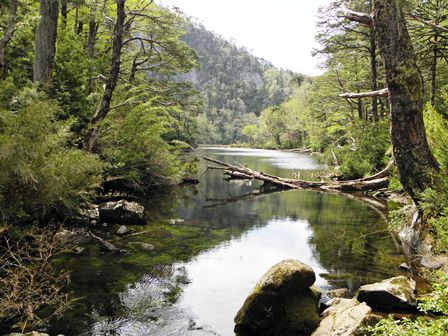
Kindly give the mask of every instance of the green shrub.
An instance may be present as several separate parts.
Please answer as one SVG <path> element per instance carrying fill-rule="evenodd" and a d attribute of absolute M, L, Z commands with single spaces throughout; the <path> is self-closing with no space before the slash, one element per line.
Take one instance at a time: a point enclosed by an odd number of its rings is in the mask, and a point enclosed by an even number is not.
<path fill-rule="evenodd" d="M 54 117 L 59 111 L 57 104 L 40 96 L 33 90 L 24 90 L 23 94 L 16 99 L 16 110 L 0 110 L 0 203 L 3 214 L 3 220 L 10 223 L 15 223 L 37 219 L 41 220 L 51 213 L 63 214 L 73 209 L 88 196 L 88 191 L 99 184 L 102 165 L 97 158 L 69 145 L 71 139 L 70 126 L 69 122 L 56 121 Z"/>
<path fill-rule="evenodd" d="M 170 146 L 162 137 L 170 123 L 170 116 L 163 107 L 153 107 L 150 101 L 128 110 L 114 110 L 103 125 L 102 132 L 99 139 L 99 148 L 101 157 L 107 162 L 109 175 L 132 180 L 144 188 L 174 183 L 180 175 L 181 165 L 178 154 L 174 147 L 178 145 Z"/>
<path fill-rule="evenodd" d="M 369 329 L 371 336 L 440 336 L 447 335 L 448 331 L 448 318 L 441 318 L 434 320 L 430 320 L 422 318 L 417 318 L 415 321 L 405 317 L 403 320 L 396 320 L 391 316 L 388 317 L 390 318 L 381 320 L 375 327 Z"/>
<path fill-rule="evenodd" d="M 435 248 L 437 252 L 448 253 L 448 178 L 445 173 L 441 172 L 437 178 L 432 188 L 425 190 L 421 206 L 424 212 L 432 234 L 434 236 Z"/>
<path fill-rule="evenodd" d="M 447 150 L 448 146 L 448 121 L 429 104 L 427 104 L 424 111 L 425 123 L 425 127 L 429 144 L 433 153 L 438 161 L 441 165 L 442 169 L 446 171 L 448 168 L 448 154 Z"/>
<path fill-rule="evenodd" d="M 340 171 L 345 179 L 353 179 L 362 177 L 373 174 L 385 167 L 389 160 L 386 156 L 386 152 L 390 146 L 390 140 L 387 122 L 382 121 L 377 124 L 372 124 L 365 121 L 351 127 L 348 133 L 342 137 L 334 144 L 326 149 L 325 155 L 329 163 L 334 161 L 333 155 L 335 155 L 340 165 Z"/>

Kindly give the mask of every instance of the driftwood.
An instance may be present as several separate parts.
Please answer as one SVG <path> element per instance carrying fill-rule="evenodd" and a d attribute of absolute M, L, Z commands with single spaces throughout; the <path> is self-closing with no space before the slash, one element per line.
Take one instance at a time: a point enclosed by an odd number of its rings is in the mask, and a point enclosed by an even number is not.
<path fill-rule="evenodd" d="M 361 179 L 346 181 L 333 181 L 329 182 L 307 181 L 295 179 L 291 179 L 279 177 L 256 171 L 241 165 L 232 165 L 212 158 L 204 157 L 204 160 L 219 165 L 217 166 L 207 166 L 207 169 L 218 170 L 223 170 L 224 174 L 227 178 L 246 179 L 254 179 L 262 181 L 266 184 L 269 184 L 284 189 L 309 189 L 329 191 L 374 191 L 388 186 L 388 174 L 391 163 L 382 171 L 372 176 Z"/>

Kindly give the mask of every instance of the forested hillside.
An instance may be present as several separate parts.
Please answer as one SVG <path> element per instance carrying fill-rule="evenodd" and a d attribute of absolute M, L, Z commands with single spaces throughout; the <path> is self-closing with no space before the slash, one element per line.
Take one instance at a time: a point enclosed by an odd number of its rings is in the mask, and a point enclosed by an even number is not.
<path fill-rule="evenodd" d="M 242 141 L 242 130 L 245 125 L 253 123 L 260 114 L 263 109 L 280 104 L 289 98 L 295 87 L 303 81 L 304 76 L 288 70 L 278 69 L 266 60 L 256 57 L 243 47 L 239 47 L 234 43 L 208 30 L 201 24 L 190 21 L 187 26 L 187 34 L 181 38 L 197 53 L 199 66 L 187 74 L 179 77 L 192 83 L 202 94 L 204 98 L 203 112 L 199 116 L 199 142 L 206 143 L 219 143 L 226 144 Z"/>

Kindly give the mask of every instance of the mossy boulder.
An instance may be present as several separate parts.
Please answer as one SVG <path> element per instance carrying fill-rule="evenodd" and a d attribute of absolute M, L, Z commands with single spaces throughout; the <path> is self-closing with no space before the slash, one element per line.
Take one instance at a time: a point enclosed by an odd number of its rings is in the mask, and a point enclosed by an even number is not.
<path fill-rule="evenodd" d="M 321 294 L 320 290 L 315 287 L 311 287 L 315 280 L 315 275 L 312 268 L 296 260 L 284 260 L 271 268 L 259 281 L 247 299 L 235 318 L 235 332 L 239 335 L 250 335 L 267 336 L 274 335 L 293 336 L 310 335 L 314 329 L 318 326 L 320 319 L 318 307 Z"/>
<path fill-rule="evenodd" d="M 364 327 L 378 322 L 378 318 L 374 315 L 371 314 L 371 308 L 364 303 L 360 303 L 355 299 L 348 299 L 336 298 L 327 303 L 330 307 L 323 312 L 323 319 L 320 323 L 319 327 L 313 332 L 312 336 L 358 336 L 365 335 Z"/>
<path fill-rule="evenodd" d="M 393 277 L 377 283 L 361 286 L 358 293 L 357 298 L 360 302 L 366 302 L 369 306 L 378 310 L 388 311 L 393 310 L 415 310 L 417 307 L 417 303 L 415 295 L 415 281 L 404 276 Z"/>

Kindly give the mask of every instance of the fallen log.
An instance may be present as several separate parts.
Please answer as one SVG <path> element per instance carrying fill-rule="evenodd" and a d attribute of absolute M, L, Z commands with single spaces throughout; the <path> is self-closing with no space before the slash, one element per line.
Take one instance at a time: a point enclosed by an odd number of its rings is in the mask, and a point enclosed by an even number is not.
<path fill-rule="evenodd" d="M 241 165 L 232 165 L 219 160 L 207 157 L 203 159 L 218 165 L 219 166 L 208 166 L 206 169 L 223 170 L 225 175 L 230 178 L 245 179 L 254 179 L 262 181 L 265 183 L 284 189 L 310 189 L 328 191 L 339 191 L 343 192 L 356 191 L 372 191 L 387 187 L 388 183 L 388 173 L 391 163 L 382 171 L 372 176 L 361 179 L 346 181 L 333 181 L 329 182 L 319 181 L 308 181 L 284 178 L 256 171 Z"/>

